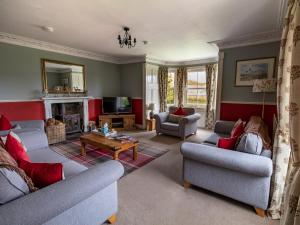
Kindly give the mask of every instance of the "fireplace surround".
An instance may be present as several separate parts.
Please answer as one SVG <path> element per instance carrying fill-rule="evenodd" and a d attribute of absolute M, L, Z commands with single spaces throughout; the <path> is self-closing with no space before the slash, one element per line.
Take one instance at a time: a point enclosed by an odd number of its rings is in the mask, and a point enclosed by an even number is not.
<path fill-rule="evenodd" d="M 86 96 L 82 97 L 43 97 L 42 100 L 44 101 L 45 111 L 45 119 L 52 118 L 56 115 L 53 114 L 52 107 L 53 104 L 64 103 L 81 103 L 82 107 L 81 114 L 79 113 L 70 114 L 69 118 L 64 117 L 66 118 L 64 119 L 69 121 L 73 119 L 75 120 L 76 118 L 73 117 L 77 117 L 77 119 L 80 117 L 80 122 L 81 120 L 83 124 L 83 131 L 86 132 L 88 131 L 87 126 L 88 128 L 88 118 L 89 120 L 88 113 L 88 100 L 92 98 L 91 97 Z M 79 117 L 77 116 L 75 116 L 75 114 L 79 114 Z"/>

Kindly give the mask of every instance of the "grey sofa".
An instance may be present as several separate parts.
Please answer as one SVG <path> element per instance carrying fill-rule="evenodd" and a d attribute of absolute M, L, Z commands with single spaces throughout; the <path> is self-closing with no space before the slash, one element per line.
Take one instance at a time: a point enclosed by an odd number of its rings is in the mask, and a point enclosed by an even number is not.
<path fill-rule="evenodd" d="M 66 225 L 101 224 L 107 220 L 113 222 L 118 209 L 117 186 L 117 180 L 123 175 L 124 171 L 123 165 L 116 161 L 111 161 L 100 164 L 90 169 L 53 151 L 48 145 L 47 138 L 43 130 L 32 130 L 31 131 L 19 132 L 18 135 L 21 139 L 28 150 L 28 154 L 32 162 L 60 162 L 63 164 L 65 180 L 61 181 L 29 194 L 16 199 L 0 206 L 0 220 L 1 225 Z"/>
<path fill-rule="evenodd" d="M 256 155 L 230 150 L 225 150 L 217 148 L 216 145 L 220 136 L 223 137 L 229 136 L 235 122 L 223 121 L 218 121 L 215 125 L 214 132 L 204 143 L 200 144 L 184 142 L 181 147 L 181 152 L 183 156 L 183 174 L 184 186 L 188 187 L 192 184 L 217 193 L 250 205 L 254 207 L 258 215 L 264 216 L 264 211 L 268 206 L 270 183 L 272 172 L 272 168 L 271 151 L 266 149 L 262 151 L 261 155 Z"/>
<path fill-rule="evenodd" d="M 12 130 L 13 132 L 18 133 L 34 131 L 39 131 L 43 132 L 44 130 L 44 121 L 42 120 L 29 120 L 25 121 L 11 121 L 11 123 L 13 126 L 18 126 L 18 128 L 14 128 Z M 9 132 L 9 130 L 4 130 L 6 131 L 0 131 L 0 136 L 3 136 L 8 134 Z"/>
<path fill-rule="evenodd" d="M 174 113 L 177 109 L 177 107 L 169 107 L 169 112 L 164 112 L 153 115 L 156 121 L 156 133 L 160 135 L 160 133 L 179 137 L 183 139 L 184 140 L 188 135 L 195 134 L 197 131 L 197 122 L 200 118 L 200 114 L 196 113 L 194 108 L 183 108 L 187 113 L 188 115 L 183 118 L 179 123 L 173 123 L 168 121 L 168 115 Z"/>

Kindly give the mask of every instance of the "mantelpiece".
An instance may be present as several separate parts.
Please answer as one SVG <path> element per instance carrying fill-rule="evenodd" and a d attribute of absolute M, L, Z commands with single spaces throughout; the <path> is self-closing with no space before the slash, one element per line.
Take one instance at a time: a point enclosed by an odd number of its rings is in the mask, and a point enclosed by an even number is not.
<path fill-rule="evenodd" d="M 93 98 L 88 96 L 77 97 L 73 97 L 69 96 L 71 97 L 43 97 L 42 100 L 44 101 L 45 111 L 45 119 L 52 118 L 52 110 L 51 105 L 57 103 L 67 103 L 82 102 L 83 104 L 83 119 L 84 131 L 86 132 L 87 130 L 89 117 L 88 110 L 88 100 Z"/>

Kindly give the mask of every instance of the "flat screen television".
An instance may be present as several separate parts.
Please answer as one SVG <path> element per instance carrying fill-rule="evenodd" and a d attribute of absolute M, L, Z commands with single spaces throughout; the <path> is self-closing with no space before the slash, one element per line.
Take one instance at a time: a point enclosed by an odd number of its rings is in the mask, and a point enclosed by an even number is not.
<path fill-rule="evenodd" d="M 103 115 L 104 114 L 121 114 L 132 113 L 132 99 L 129 97 L 103 97 L 102 108 Z"/>

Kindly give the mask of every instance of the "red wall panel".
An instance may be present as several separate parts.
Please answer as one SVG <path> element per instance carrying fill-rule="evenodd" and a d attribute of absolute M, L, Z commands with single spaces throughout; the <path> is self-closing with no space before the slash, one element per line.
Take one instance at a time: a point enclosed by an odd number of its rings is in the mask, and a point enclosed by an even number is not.
<path fill-rule="evenodd" d="M 135 115 L 135 120 L 136 124 L 143 124 L 143 99 L 132 99 L 133 108 L 133 112 Z"/>
<path fill-rule="evenodd" d="M 89 120 L 91 121 L 95 121 L 98 125 L 98 116 L 102 114 L 102 99 L 91 99 L 88 101 L 89 115 Z"/>
<path fill-rule="evenodd" d="M 8 119 L 13 120 L 44 120 L 45 118 L 44 104 L 43 101 L 37 101 L 32 101 L 12 102 L 0 102 L 0 114 L 1 114 L 5 115 Z"/>
<path fill-rule="evenodd" d="M 236 121 L 240 118 L 246 121 L 248 121 L 251 116 L 261 116 L 262 110 L 262 105 L 258 104 L 252 104 L 230 103 L 221 103 L 220 118 L 222 120 Z M 264 120 L 267 125 L 268 125 L 270 135 L 272 133 L 273 125 L 273 116 L 278 114 L 277 113 L 277 109 L 276 105 L 265 105 Z"/>

